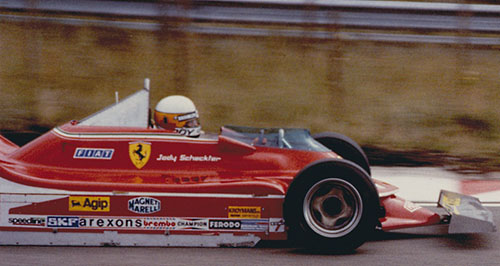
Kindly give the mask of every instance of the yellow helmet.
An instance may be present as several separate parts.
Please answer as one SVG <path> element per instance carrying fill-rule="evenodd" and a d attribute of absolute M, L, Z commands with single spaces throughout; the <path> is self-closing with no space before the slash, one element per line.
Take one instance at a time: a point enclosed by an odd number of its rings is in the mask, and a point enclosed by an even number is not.
<path fill-rule="evenodd" d="M 177 95 L 164 97 L 156 106 L 154 113 L 155 122 L 157 127 L 171 130 L 175 130 L 179 134 L 192 137 L 198 137 L 201 133 L 201 126 L 199 122 L 199 117 L 198 112 L 193 102 L 188 97 Z"/>

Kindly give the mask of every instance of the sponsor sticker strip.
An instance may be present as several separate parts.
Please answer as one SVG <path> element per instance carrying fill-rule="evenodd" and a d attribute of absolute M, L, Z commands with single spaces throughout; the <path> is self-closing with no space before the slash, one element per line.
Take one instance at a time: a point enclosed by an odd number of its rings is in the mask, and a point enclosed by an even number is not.
<path fill-rule="evenodd" d="M 165 217 L 111 217 L 89 216 L 57 216 L 40 216 L 36 217 L 24 216 L 9 216 L 8 223 L 10 226 L 33 227 L 64 228 L 93 229 L 115 229 L 158 230 L 191 230 L 214 231 L 226 230 L 231 231 L 242 231 L 265 232 L 269 230 L 270 219 L 248 219 L 240 220 L 236 219 L 202 218 L 187 218 Z M 272 231 L 276 233 L 281 231 Z"/>

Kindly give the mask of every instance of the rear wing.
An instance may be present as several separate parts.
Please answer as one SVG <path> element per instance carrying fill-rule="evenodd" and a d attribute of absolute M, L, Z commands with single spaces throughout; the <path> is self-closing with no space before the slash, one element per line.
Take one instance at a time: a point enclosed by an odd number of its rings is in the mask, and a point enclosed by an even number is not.
<path fill-rule="evenodd" d="M 439 197 L 438 205 L 446 210 L 449 214 L 449 224 L 448 233 L 479 233 L 496 232 L 496 227 L 493 218 L 492 212 L 484 207 L 481 203 L 478 198 L 448 191 L 442 190 Z"/>

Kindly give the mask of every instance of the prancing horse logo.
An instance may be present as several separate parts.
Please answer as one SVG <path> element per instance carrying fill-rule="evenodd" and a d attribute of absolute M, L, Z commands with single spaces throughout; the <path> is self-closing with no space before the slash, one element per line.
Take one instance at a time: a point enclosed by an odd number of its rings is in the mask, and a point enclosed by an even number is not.
<path fill-rule="evenodd" d="M 129 143 L 129 155 L 132 162 L 138 169 L 140 169 L 145 166 L 148 161 L 150 157 L 151 151 L 151 143 L 143 142 L 133 142 Z"/>

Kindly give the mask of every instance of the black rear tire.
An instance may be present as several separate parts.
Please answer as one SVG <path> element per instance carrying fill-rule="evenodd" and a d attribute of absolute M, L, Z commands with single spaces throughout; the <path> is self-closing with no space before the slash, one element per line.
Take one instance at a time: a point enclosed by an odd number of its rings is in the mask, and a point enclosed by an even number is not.
<path fill-rule="evenodd" d="M 352 251 L 361 245 L 369 238 L 378 222 L 379 198 L 374 184 L 369 176 L 358 166 L 351 162 L 343 160 L 326 160 L 312 164 L 299 173 L 290 186 L 285 199 L 284 208 L 285 221 L 289 229 L 289 239 L 302 247 L 340 251 Z"/>
<path fill-rule="evenodd" d="M 337 133 L 329 132 L 326 132 L 313 135 L 313 138 L 332 151 L 336 153 L 345 159 L 354 162 L 362 168 L 371 176 L 371 171 L 369 161 L 366 155 L 362 149 L 355 141 L 348 137 L 344 135 Z"/>

